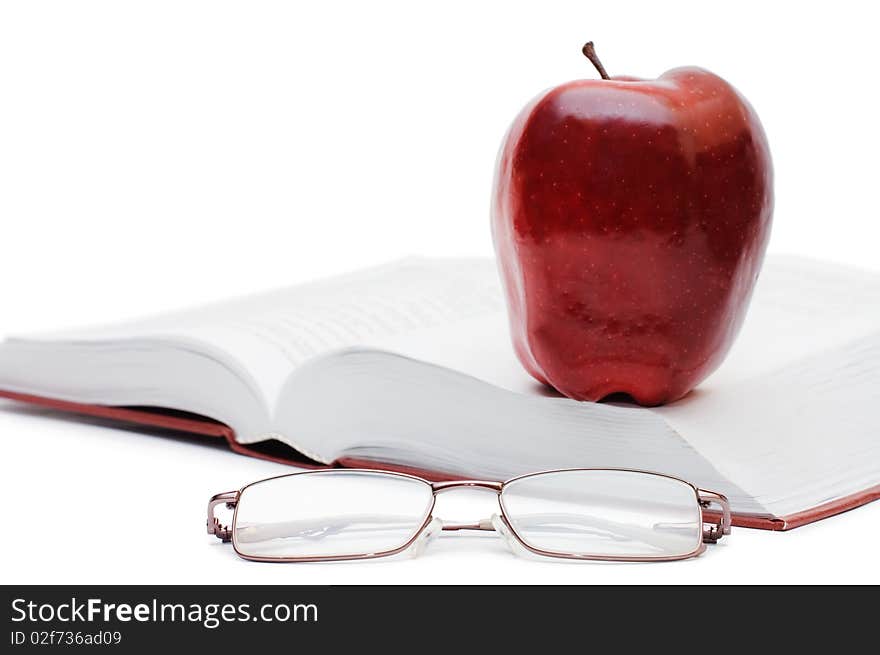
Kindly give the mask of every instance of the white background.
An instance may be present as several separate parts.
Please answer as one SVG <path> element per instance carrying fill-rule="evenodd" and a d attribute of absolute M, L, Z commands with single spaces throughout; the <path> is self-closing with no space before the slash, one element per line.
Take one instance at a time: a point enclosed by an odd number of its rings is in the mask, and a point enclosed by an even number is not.
<path fill-rule="evenodd" d="M 491 254 L 487 209 L 495 152 L 510 120 L 527 100 L 547 86 L 595 74 L 578 50 L 592 38 L 610 73 L 651 77 L 678 65 L 701 65 L 727 78 L 753 102 L 768 133 L 776 167 L 777 210 L 770 251 L 806 254 L 878 269 L 877 175 L 878 169 L 876 18 L 865 3 L 667 2 L 404 3 L 176 2 L 0 3 L 0 332 L 6 334 L 114 320 L 301 281 L 406 255 Z M 417 560 L 288 566 L 245 563 L 203 532 L 207 496 L 286 469 L 193 442 L 120 430 L 4 403 L 0 405 L 1 472 L 5 494 L 0 569 L 2 582 L 224 583 L 457 582 L 615 582 L 880 581 L 875 547 L 880 537 L 880 503 L 785 534 L 741 530 L 698 560 L 662 565 L 551 564 L 515 559 L 492 537 L 442 537 Z M 487 498 L 473 498 L 473 505 L 445 518 L 481 518 Z"/>

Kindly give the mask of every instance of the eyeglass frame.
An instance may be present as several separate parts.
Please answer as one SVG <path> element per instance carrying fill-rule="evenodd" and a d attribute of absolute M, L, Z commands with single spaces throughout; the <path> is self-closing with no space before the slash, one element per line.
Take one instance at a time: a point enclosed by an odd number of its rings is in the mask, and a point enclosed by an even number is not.
<path fill-rule="evenodd" d="M 700 488 L 679 477 L 652 471 L 624 468 L 569 468 L 544 470 L 520 475 L 501 482 L 475 479 L 464 479 L 432 482 L 419 476 L 380 469 L 358 468 L 346 468 L 303 471 L 275 476 L 248 483 L 236 491 L 223 492 L 212 496 L 207 507 L 207 533 L 225 542 L 231 542 L 238 557 L 251 561 L 285 563 L 361 560 L 388 557 L 404 552 L 413 545 L 433 521 L 437 495 L 458 488 L 474 488 L 494 491 L 498 499 L 501 521 L 518 543 L 532 554 L 545 557 L 590 561 L 647 562 L 675 561 L 697 557 L 706 550 L 706 544 L 716 544 L 723 536 L 731 534 L 731 516 L 729 502 L 724 494 Z M 583 472 L 592 471 L 637 473 L 666 478 L 685 484 L 693 490 L 700 514 L 700 522 L 703 527 L 701 541 L 696 549 L 686 554 L 657 556 L 595 555 L 550 551 L 533 547 L 521 537 L 508 519 L 501 497 L 504 488 L 513 482 L 540 475 L 575 471 Z M 296 476 L 326 473 L 332 471 L 380 474 L 415 480 L 427 484 L 432 490 L 432 499 L 426 518 L 408 541 L 400 547 L 379 552 L 337 555 L 299 556 L 259 556 L 242 553 L 235 544 L 232 533 L 237 520 L 239 496 L 249 487 L 268 481 Z M 441 530 L 446 531 L 471 530 L 496 531 L 490 520 L 467 524 L 443 524 Z M 223 525 L 215 514 L 216 507 L 223 505 L 234 512 L 230 526 Z M 721 510 L 705 511 L 715 503 Z"/>

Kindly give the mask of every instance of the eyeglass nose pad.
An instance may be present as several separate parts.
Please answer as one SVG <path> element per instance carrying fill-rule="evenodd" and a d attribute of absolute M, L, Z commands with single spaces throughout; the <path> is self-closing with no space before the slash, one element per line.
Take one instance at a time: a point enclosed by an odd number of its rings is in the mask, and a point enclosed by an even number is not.
<path fill-rule="evenodd" d="M 497 514 L 492 514 L 491 521 L 493 527 L 503 538 L 507 547 L 514 555 L 521 556 L 527 556 L 531 554 L 512 533 L 507 524 L 501 516 Z"/>
<path fill-rule="evenodd" d="M 441 519 L 434 517 L 418 536 L 410 549 L 410 553 L 412 557 L 417 557 L 423 552 L 429 541 L 435 538 L 442 530 L 443 524 Z"/>

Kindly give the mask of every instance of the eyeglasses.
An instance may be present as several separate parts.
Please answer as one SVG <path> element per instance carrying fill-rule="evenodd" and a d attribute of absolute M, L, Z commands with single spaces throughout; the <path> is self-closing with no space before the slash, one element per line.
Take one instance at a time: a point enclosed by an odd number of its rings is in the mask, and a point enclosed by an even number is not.
<path fill-rule="evenodd" d="M 516 553 L 570 559 L 630 561 L 669 561 L 697 556 L 731 530 L 729 501 L 721 494 L 699 489 L 683 480 L 663 474 L 623 469 L 564 469 L 523 475 L 504 482 L 473 480 L 432 482 L 406 474 L 356 469 L 333 469 L 288 474 L 251 483 L 236 491 L 213 495 L 208 505 L 208 533 L 233 544 L 234 551 L 243 559 L 276 562 L 298 562 L 364 559 L 394 555 L 406 551 L 417 555 L 429 540 L 443 530 L 496 530 Z M 458 488 L 482 489 L 497 494 L 500 513 L 475 523 L 461 524 L 444 523 L 432 515 L 437 495 Z M 218 505 L 234 511 L 231 527 L 224 526 L 216 515 Z"/>

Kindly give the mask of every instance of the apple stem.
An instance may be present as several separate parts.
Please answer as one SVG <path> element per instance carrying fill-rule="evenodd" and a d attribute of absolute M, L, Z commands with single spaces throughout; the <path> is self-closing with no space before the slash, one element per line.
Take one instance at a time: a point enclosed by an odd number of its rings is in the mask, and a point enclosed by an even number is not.
<path fill-rule="evenodd" d="M 588 41 L 583 47 L 582 52 L 584 55 L 595 67 L 599 73 L 602 79 L 606 80 L 610 79 L 602 63 L 596 54 L 594 45 L 592 41 Z"/>

